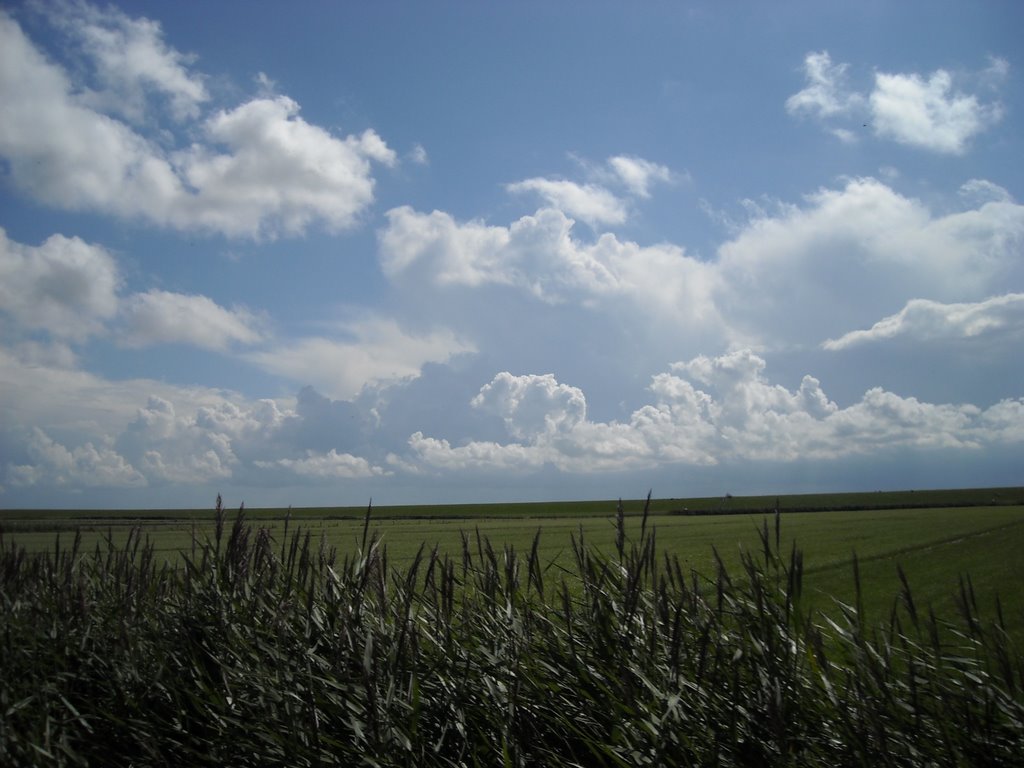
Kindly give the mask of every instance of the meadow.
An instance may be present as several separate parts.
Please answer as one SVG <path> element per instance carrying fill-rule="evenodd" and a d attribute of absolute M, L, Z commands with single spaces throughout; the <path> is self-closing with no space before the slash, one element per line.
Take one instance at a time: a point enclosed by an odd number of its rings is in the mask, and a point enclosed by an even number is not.
<path fill-rule="evenodd" d="M 399 765 L 1012 765 L 1024 748 L 1024 495 L 1024 488 L 962 491 L 442 507 L 245 510 L 2 512 L 0 527 L 0 763 L 24 764 Z"/>
<path fill-rule="evenodd" d="M 684 568 L 706 575 L 715 571 L 718 557 L 731 570 L 739 568 L 742 553 L 758 549 L 761 528 L 780 509 L 782 549 L 798 546 L 805 554 L 804 575 L 810 606 L 835 613 L 837 601 L 851 601 L 853 556 L 857 557 L 866 612 L 883 620 L 902 585 L 896 567 L 899 563 L 919 599 L 943 616 L 955 615 L 960 580 L 969 576 L 978 602 L 991 611 L 999 595 L 1010 631 L 1024 643 L 1024 559 L 1017 554 L 1024 551 L 1024 487 L 889 492 L 622 500 L 627 535 L 636 532 L 644 505 L 660 551 L 678 558 Z M 527 550 L 540 530 L 538 556 L 546 569 L 559 573 L 572 566 L 571 535 L 578 534 L 599 551 L 610 552 L 615 540 L 618 500 L 464 505 L 372 506 L 371 524 L 392 567 L 407 568 L 421 546 L 452 557 L 461 553 L 463 532 L 483 536 L 500 549 Z M 177 562 L 195 540 L 213 533 L 213 508 L 194 510 L 12 510 L 0 513 L 0 535 L 33 553 L 52 549 L 59 534 L 67 541 L 81 531 L 83 552 L 110 541 L 121 546 L 135 530 L 150 539 L 156 559 Z M 368 507 L 280 509 L 245 508 L 246 518 L 278 538 L 289 524 L 310 532 L 314 539 L 344 555 L 358 549 Z"/>

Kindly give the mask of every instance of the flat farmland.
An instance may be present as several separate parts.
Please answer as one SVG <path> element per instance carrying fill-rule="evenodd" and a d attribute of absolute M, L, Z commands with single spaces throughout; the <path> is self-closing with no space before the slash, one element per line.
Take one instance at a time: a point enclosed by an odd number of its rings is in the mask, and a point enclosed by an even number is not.
<path fill-rule="evenodd" d="M 961 580 L 969 577 L 981 614 L 994 617 L 997 594 L 1010 632 L 1024 639 L 1024 508 L 1021 489 L 981 489 L 977 490 L 772 497 L 728 497 L 705 499 L 652 499 L 646 526 L 656 531 L 659 552 L 677 557 L 684 569 L 711 580 L 716 572 L 715 551 L 733 576 L 740 577 L 741 552 L 761 550 L 760 532 L 766 525 L 774 541 L 775 514 L 766 511 L 780 505 L 780 545 L 784 553 L 796 545 L 804 553 L 804 605 L 832 612 L 838 600 L 854 603 L 853 556 L 858 558 L 864 608 L 869 620 L 884 621 L 901 588 L 896 565 L 902 567 L 919 607 L 955 621 Z M 614 552 L 617 501 L 534 504 L 471 505 L 373 508 L 369 528 L 377 536 L 392 567 L 408 566 L 421 546 L 459 560 L 467 542 L 472 556 L 477 555 L 478 537 L 489 540 L 495 549 L 528 552 L 539 531 L 538 551 L 550 585 L 573 571 L 573 536 L 608 554 Z M 4 547 L 21 546 L 32 553 L 55 548 L 57 537 L 66 548 L 80 531 L 82 552 L 124 544 L 134 527 L 153 543 L 158 561 L 177 562 L 194 544 L 214 535 L 212 510 L 48 511 L 0 511 Z M 278 542 L 288 527 L 308 531 L 315 546 L 336 550 L 340 558 L 357 551 L 363 535 L 365 508 L 285 509 L 255 509 L 244 512 L 251 525 L 267 528 Z M 643 500 L 624 501 L 627 537 L 639 538 Z M 228 511 L 226 525 L 231 525 L 236 513 Z"/>
<path fill-rule="evenodd" d="M 462 507 L 296 510 L 253 510 L 244 517 L 201 510 L 3 512 L 2 521 L 0 699 L 10 703 L 0 718 L 0 764 L 37 764 L 39 754 L 89 755 L 79 763 L 103 762 L 114 738 L 133 764 L 192 764 L 202 754 L 212 763 L 265 763 L 269 748 L 286 764 L 404 764 L 730 764 L 734 765 L 1017 764 L 1024 737 L 1024 565 L 1024 504 L 1017 491 L 786 499 L 768 499 L 675 500 L 618 502 Z M 802 595 L 792 589 L 785 570 L 788 552 L 802 552 Z M 965 593 L 970 607 L 963 623 L 957 595 Z M 509 760 L 508 743 L 530 759 Z M 863 613 L 844 615 L 843 604 L 857 605 Z M 855 552 L 861 589 L 853 586 Z M 423 547 L 435 554 L 415 563 Z"/>

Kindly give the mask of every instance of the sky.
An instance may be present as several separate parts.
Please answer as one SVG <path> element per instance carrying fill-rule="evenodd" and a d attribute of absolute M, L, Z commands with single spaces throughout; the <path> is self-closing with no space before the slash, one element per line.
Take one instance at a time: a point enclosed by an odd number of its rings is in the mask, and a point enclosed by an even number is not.
<path fill-rule="evenodd" d="M 210 507 L 216 495 L 252 506 L 398 504 L 690 496 L 1013 485 L 1024 482 L 1024 178 L 1023 5 L 1017 2 L 740 2 L 304 3 L 98 3 L 4 1 L 0 12 L 0 507 Z"/>

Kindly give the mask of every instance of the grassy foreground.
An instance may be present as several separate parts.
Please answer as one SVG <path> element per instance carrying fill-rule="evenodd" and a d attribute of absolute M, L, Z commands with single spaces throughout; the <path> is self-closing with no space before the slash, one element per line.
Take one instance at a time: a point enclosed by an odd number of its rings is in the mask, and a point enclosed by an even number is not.
<path fill-rule="evenodd" d="M 647 512 L 628 530 L 624 513 L 616 517 L 612 546 L 596 548 L 581 534 L 572 536 L 570 565 L 553 567 L 540 556 L 540 534 L 521 552 L 464 532 L 456 554 L 425 551 L 395 567 L 366 519 L 355 552 L 342 556 L 306 531 L 250 526 L 240 513 L 230 529 L 220 508 L 210 537 L 193 542 L 176 566 L 162 561 L 138 534 L 83 554 L 77 543 L 33 555 L 15 543 L 0 548 L 0 765 L 581 765 L 1014 765 L 1024 749 L 1024 660 L 1007 632 L 1000 609 L 983 619 L 968 579 L 954 596 L 960 620 L 947 626 L 916 600 L 907 580 L 885 623 L 863 622 L 863 592 L 855 565 L 850 602 L 830 621 L 807 607 L 802 553 L 783 547 L 778 517 L 761 527 L 757 549 L 741 555 L 732 573 L 720 557 L 706 579 L 660 548 Z"/>
<path fill-rule="evenodd" d="M 970 575 L 978 604 L 987 615 L 995 611 L 996 596 L 1001 598 L 1008 630 L 1020 647 L 1024 647 L 1024 530 L 1024 489 L 999 489 L 779 497 L 782 523 L 781 549 L 788 552 L 795 544 L 805 551 L 804 606 L 842 618 L 833 598 L 853 602 L 852 557 L 858 555 L 862 584 L 863 619 L 871 623 L 887 620 L 893 598 L 902 588 L 896 566 L 901 565 L 919 603 L 943 618 L 956 618 L 960 578 Z M 539 529 L 541 533 L 537 554 L 547 570 L 574 569 L 572 536 L 584 536 L 589 546 L 607 554 L 615 551 L 617 503 L 613 501 L 536 504 L 373 508 L 374 527 L 393 567 L 409 568 L 422 545 L 442 556 L 461 557 L 463 531 L 488 538 L 495 549 L 529 550 Z M 139 532 L 151 542 L 156 563 L 181 564 L 194 539 L 214 534 L 213 513 L 207 511 L 165 510 L 143 514 L 138 511 L 94 511 L 0 512 L 0 535 L 31 552 L 52 551 L 81 533 L 81 550 L 123 546 Z M 679 559 L 682 570 L 712 575 L 717 568 L 716 555 L 732 573 L 742 569 L 741 553 L 760 548 L 758 532 L 774 515 L 763 511 L 776 497 L 739 497 L 728 499 L 651 500 L 647 524 L 657 528 L 658 558 L 666 553 Z M 359 551 L 366 506 L 357 511 L 353 508 L 294 510 L 289 522 L 310 531 L 315 545 L 336 548 L 341 556 Z M 286 510 L 246 510 L 246 517 L 278 541 L 284 535 Z M 644 500 L 624 501 L 626 535 L 639 536 Z M 673 510 L 713 509 L 729 504 L 725 514 L 673 514 Z"/>

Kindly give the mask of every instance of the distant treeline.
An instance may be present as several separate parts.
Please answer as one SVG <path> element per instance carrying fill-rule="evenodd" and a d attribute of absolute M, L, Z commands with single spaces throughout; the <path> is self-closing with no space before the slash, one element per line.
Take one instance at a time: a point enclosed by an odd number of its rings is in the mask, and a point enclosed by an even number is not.
<path fill-rule="evenodd" d="M 932 509 L 937 508 L 1009 506 L 1024 505 L 1023 499 L 1005 501 L 983 502 L 978 501 L 951 503 L 914 503 L 861 505 L 847 504 L 828 506 L 786 506 L 782 505 L 765 507 L 716 508 L 676 509 L 669 510 L 667 514 L 689 516 L 739 515 L 785 513 L 807 513 L 848 511 L 852 512 L 909 509 Z"/>
<path fill-rule="evenodd" d="M 1024 487 L 1001 487 L 972 489 L 887 491 L 783 496 L 735 496 L 731 495 L 685 500 L 673 500 L 676 505 L 662 513 L 677 515 L 770 514 L 776 511 L 789 513 L 798 512 L 859 511 L 941 508 L 1005 506 L 1024 505 Z"/>

